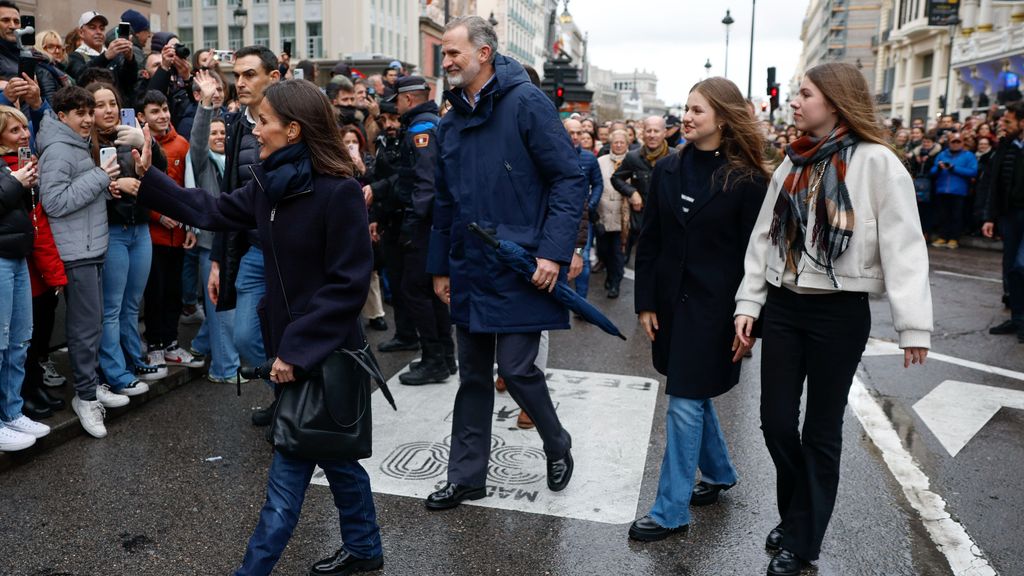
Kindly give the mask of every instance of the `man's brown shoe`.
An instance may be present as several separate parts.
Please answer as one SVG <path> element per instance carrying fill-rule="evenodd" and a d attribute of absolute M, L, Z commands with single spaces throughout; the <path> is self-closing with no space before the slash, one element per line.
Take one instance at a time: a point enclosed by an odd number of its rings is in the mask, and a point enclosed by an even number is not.
<path fill-rule="evenodd" d="M 531 429 L 535 427 L 534 423 L 527 413 L 525 411 L 521 410 L 517 420 L 517 427 L 521 429 Z"/>

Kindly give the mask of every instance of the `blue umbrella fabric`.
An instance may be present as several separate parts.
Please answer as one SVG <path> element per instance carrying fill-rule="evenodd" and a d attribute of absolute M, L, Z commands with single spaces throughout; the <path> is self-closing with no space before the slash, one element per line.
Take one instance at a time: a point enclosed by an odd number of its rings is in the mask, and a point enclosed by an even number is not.
<path fill-rule="evenodd" d="M 498 239 L 475 223 L 469 224 L 469 230 L 481 238 L 490 246 L 494 248 L 499 261 L 522 275 L 528 282 L 536 271 L 536 260 L 524 248 L 513 242 Z M 588 322 L 600 328 L 607 333 L 625 340 L 627 339 L 616 326 L 600 311 L 586 300 L 578 295 L 565 281 L 560 279 L 550 295 L 567 308 L 575 312 Z"/>

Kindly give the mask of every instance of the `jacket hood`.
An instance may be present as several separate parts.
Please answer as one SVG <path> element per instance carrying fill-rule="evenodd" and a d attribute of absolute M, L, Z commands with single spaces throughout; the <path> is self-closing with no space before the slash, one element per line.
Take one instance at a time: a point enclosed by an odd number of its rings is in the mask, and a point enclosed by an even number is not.
<path fill-rule="evenodd" d="M 487 98 L 499 98 L 521 84 L 530 83 L 530 78 L 521 64 L 515 60 L 498 53 L 493 60 L 495 81 L 484 88 L 481 94 L 481 102 Z M 474 109 L 462 98 L 462 89 L 446 91 L 445 95 L 454 108 L 463 113 L 469 113 Z"/>
<path fill-rule="evenodd" d="M 47 114 L 41 123 L 40 127 L 36 136 L 36 140 L 40 155 L 50 146 L 58 143 L 80 148 L 89 153 L 89 144 L 88 140 L 77 134 L 69 127 L 58 119 L 55 115 Z"/>
<path fill-rule="evenodd" d="M 432 100 L 427 100 L 429 101 L 420 104 L 409 110 L 400 117 L 402 122 L 408 123 L 418 115 L 426 113 L 435 115 L 439 115 L 439 109 L 436 103 Z"/>

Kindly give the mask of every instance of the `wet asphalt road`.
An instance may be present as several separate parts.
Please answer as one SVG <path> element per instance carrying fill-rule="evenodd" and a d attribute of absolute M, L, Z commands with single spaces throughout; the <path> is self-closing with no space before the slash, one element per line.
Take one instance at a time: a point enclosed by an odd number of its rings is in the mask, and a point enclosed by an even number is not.
<path fill-rule="evenodd" d="M 228 575 L 239 562 L 263 501 L 270 451 L 261 431 L 249 425 L 249 410 L 269 400 L 270 390 L 251 384 L 238 399 L 233 388 L 197 380 L 116 420 L 104 441 L 81 436 L 0 475 L 0 575 Z M 741 479 L 716 505 L 694 510 L 690 533 L 649 545 L 627 541 L 627 526 L 473 506 L 429 514 L 418 499 L 379 494 L 375 495 L 386 555 L 384 574 L 403 575 L 635 575 L 762 575 L 769 558 L 762 549 L 765 534 L 775 523 L 774 472 L 758 427 L 758 353 L 745 363 L 740 385 L 715 402 Z M 955 458 L 949 456 L 912 407 L 942 380 L 958 380 L 1022 390 L 1022 382 L 932 360 L 923 369 L 903 370 L 897 356 L 865 357 L 861 377 L 891 418 L 902 442 L 999 574 L 1024 574 L 1023 536 L 1017 525 L 1024 499 L 1020 477 L 1024 423 L 1019 410 L 1003 409 Z M 856 417 L 848 411 L 839 501 L 815 573 L 823 575 L 946 575 L 952 572 Z M 1011 337 L 991 337 L 983 330 L 1003 317 L 999 284 L 940 272 L 998 278 L 998 255 L 984 251 L 933 251 L 933 287 L 937 324 L 934 351 L 1024 372 L 1024 348 Z M 626 280 L 620 300 L 605 300 L 599 273 L 592 278 L 591 298 L 629 335 L 628 343 L 610 338 L 591 326 L 577 324 L 572 331 L 553 334 L 549 367 L 663 379 L 651 368 L 648 346 L 632 315 L 632 283 Z M 333 552 L 339 544 L 337 517 L 327 487 L 313 485 L 309 489 L 300 523 L 275 573 L 304 575 L 310 563 Z M 599 434 L 614 427 L 651 426 L 650 442 L 637 515 L 645 515 L 654 497 L 664 442 L 665 397 L 660 394 L 652 423 L 607 419 L 572 434 Z M 873 301 L 874 337 L 894 338 L 886 302 Z M 378 355 L 386 375 L 394 374 L 417 355 Z M 400 409 L 414 413 L 418 406 L 402 404 L 402 389 L 396 389 Z M 372 333 L 374 343 L 388 335 Z"/>

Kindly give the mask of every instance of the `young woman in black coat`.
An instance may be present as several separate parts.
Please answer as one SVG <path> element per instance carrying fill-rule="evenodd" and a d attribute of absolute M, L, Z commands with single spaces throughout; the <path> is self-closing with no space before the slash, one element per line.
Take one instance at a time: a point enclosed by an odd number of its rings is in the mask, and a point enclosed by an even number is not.
<path fill-rule="evenodd" d="M 762 155 L 763 143 L 758 124 L 750 115 L 740 90 L 725 78 L 712 78 L 694 85 L 689 94 L 682 129 L 688 145 L 681 151 L 659 161 L 654 168 L 637 251 L 635 305 L 640 322 L 652 342 L 654 367 L 667 377 L 666 393 L 670 395 L 667 422 L 667 440 L 657 497 L 649 514 L 635 521 L 628 532 L 632 540 L 656 541 L 687 528 L 690 519 L 689 506 L 715 503 L 720 492 L 733 486 L 737 480 L 711 399 L 728 391 L 738 382 L 741 359 L 746 350 L 735 337 L 733 326 L 734 295 L 743 276 L 745 250 L 767 188 L 768 174 Z M 699 467 L 702 479 L 695 487 L 692 483 Z"/>
<path fill-rule="evenodd" d="M 262 327 L 268 354 L 275 358 L 270 379 L 280 387 L 294 382 L 297 369 L 308 373 L 337 348 L 360 349 L 364 346 L 358 315 L 366 299 L 373 262 L 365 206 L 360 186 L 352 177 L 355 169 L 336 124 L 332 106 L 315 85 L 303 80 L 288 80 L 269 87 L 256 113 L 257 123 L 253 132 L 260 144 L 260 164 L 252 167 L 254 177 L 248 184 L 228 194 L 216 196 L 200 189 L 183 189 L 157 170 L 148 170 L 148 145 L 136 162 L 143 177 L 139 191 L 139 202 L 184 223 L 206 230 L 246 230 L 257 228 L 267 256 L 265 278 L 267 289 Z M 306 488 L 317 464 L 325 471 L 341 520 L 342 548 L 334 555 L 314 564 L 309 574 L 347 574 L 378 569 L 384 562 L 368 474 L 356 460 L 313 461 L 295 458 L 275 451 L 269 474 L 267 499 L 237 575 L 269 574 L 282 553 L 297 522 Z"/>

